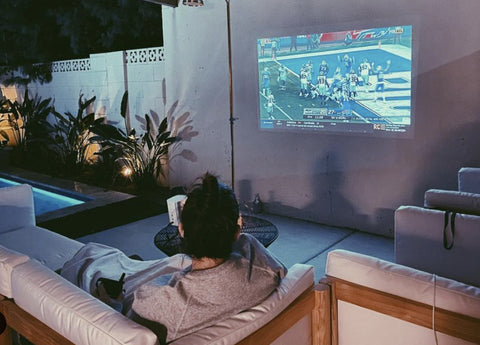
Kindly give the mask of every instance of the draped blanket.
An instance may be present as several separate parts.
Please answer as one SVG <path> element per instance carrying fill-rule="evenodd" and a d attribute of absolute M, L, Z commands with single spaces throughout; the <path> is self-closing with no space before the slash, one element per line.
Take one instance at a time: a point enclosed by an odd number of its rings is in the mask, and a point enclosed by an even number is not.
<path fill-rule="evenodd" d="M 140 286 L 154 279 L 157 284 L 164 285 L 169 281 L 172 273 L 183 270 L 191 265 L 191 259 L 187 256 L 183 254 L 179 254 L 169 257 L 157 260 L 141 261 L 131 259 L 118 249 L 97 243 L 89 243 L 84 246 L 68 261 L 64 265 L 61 271 L 61 275 L 66 279 L 82 289 L 90 293 L 94 292 L 98 278 L 102 277 L 117 280 L 125 273 L 125 279 L 124 292 L 125 298 L 122 312 L 125 314 L 130 310 L 133 299 L 133 292 Z"/>

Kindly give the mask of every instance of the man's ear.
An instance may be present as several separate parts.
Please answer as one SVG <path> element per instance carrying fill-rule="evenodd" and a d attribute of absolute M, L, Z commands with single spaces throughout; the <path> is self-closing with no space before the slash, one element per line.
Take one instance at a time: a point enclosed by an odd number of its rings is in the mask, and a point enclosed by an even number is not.
<path fill-rule="evenodd" d="M 243 223 L 242 217 L 240 215 L 237 221 L 237 230 L 235 234 L 235 240 L 239 237 Z"/>
<path fill-rule="evenodd" d="M 179 222 L 178 229 L 179 233 L 182 238 L 184 238 L 184 231 L 182 222 Z"/>

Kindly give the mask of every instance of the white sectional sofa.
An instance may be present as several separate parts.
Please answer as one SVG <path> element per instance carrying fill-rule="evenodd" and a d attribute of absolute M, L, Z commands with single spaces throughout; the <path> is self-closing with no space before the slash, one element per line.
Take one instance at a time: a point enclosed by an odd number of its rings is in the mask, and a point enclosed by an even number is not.
<path fill-rule="evenodd" d="M 12 328 L 37 345 L 50 344 L 105 345 L 157 345 L 159 341 L 153 332 L 127 318 L 64 279 L 56 272 L 83 244 L 35 225 L 32 190 L 28 185 L 0 188 L 0 345 L 10 344 Z M 328 344 L 329 328 L 319 325 L 328 320 L 329 309 L 323 306 L 328 303 L 328 288 L 318 283 L 315 287 L 312 266 L 298 264 L 291 267 L 287 275 L 277 290 L 261 304 L 213 326 L 176 340 L 171 343 L 176 345 L 191 344 L 297 344 Z M 2 317 L 6 320 L 7 328 L 2 330 Z M 172 264 L 177 259 L 172 256 Z"/>
<path fill-rule="evenodd" d="M 480 289 L 475 287 L 401 265 L 360 254 L 342 250 L 335 250 L 328 254 L 326 269 L 327 281 L 331 288 L 332 312 L 332 345 L 404 345 L 408 344 L 435 345 L 457 345 L 480 344 Z"/>
<path fill-rule="evenodd" d="M 480 194 L 474 193 L 480 190 L 480 168 L 461 168 L 458 172 L 458 191 L 435 189 L 430 189 L 425 192 L 424 199 L 424 207 L 408 206 L 400 206 L 395 213 L 395 261 L 400 264 L 437 274 L 449 278 L 480 287 Z"/>
<path fill-rule="evenodd" d="M 319 284 L 313 285 L 313 267 L 299 264 L 292 266 L 277 291 L 261 304 L 215 325 L 174 341 L 174 345 L 232 344 L 317 345 L 398 345 L 411 344 L 434 345 L 457 345 L 480 344 L 480 289 L 476 287 L 402 265 L 347 251 L 335 250 L 328 254 L 325 277 Z M 54 271 L 61 261 L 44 260 L 38 252 L 36 260 L 25 252 L 4 247 L 0 236 L 0 345 L 10 344 L 10 330 L 14 329 L 37 345 L 66 344 L 127 344 L 156 345 L 160 342 L 149 329 L 135 323 L 62 278 Z M 18 212 L 27 211 L 22 197 L 6 203 L 0 204 L 0 211 L 5 204 L 14 215 L 19 214 L 10 207 L 13 201 L 20 205 Z M 44 243 L 45 250 L 62 252 L 62 248 L 53 248 Z M 2 316 L 6 319 L 7 329 L 1 329 Z M 12 220 L 10 224 L 19 229 L 19 224 Z M 50 232 L 45 229 L 37 228 L 38 232 Z M 1 188 L 0 200 L 4 200 Z M 66 240 L 65 245 L 74 240 Z"/>

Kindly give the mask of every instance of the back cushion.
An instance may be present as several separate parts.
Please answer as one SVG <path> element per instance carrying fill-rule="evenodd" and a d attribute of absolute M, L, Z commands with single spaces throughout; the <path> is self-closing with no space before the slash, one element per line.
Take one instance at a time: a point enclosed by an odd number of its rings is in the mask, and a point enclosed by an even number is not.
<path fill-rule="evenodd" d="M 480 194 L 480 168 L 476 167 L 464 167 L 459 170 L 458 175 L 458 189 L 463 192 L 478 193 Z"/>
<path fill-rule="evenodd" d="M 23 184 L 10 187 L 6 187 L 0 188 L 0 233 L 6 232 L 30 225 L 35 225 L 35 218 L 32 187 L 29 185 Z"/>
<path fill-rule="evenodd" d="M 480 287 L 480 252 L 477 247 L 480 242 L 480 216 L 457 213 L 455 217 L 453 247 L 449 250 L 444 248 L 444 231 L 445 211 L 428 209 L 412 206 L 400 206 L 395 213 L 395 261 L 400 264 L 436 274 L 468 284 Z M 451 225 L 448 221 L 446 232 L 449 245 L 451 243 Z"/>
<path fill-rule="evenodd" d="M 263 326 L 273 319 L 306 290 L 314 285 L 314 274 L 312 266 L 303 264 L 296 264 L 289 268 L 287 275 L 283 278 L 279 287 L 264 301 L 260 304 L 220 322 L 218 324 L 199 330 L 194 333 L 178 339 L 169 344 L 173 345 L 229 345 L 237 343 Z M 310 329 L 302 329 L 303 334 L 297 337 L 297 344 L 302 344 L 301 337 L 305 337 L 305 333 L 309 334 Z"/>
<path fill-rule="evenodd" d="M 446 190 L 434 189 L 430 189 L 425 192 L 424 199 L 424 206 L 430 208 L 452 211 L 456 212 L 476 215 L 480 215 L 480 194 Z"/>
<path fill-rule="evenodd" d="M 11 279 L 11 274 L 14 267 L 29 260 L 28 256 L 17 252 L 7 248 L 0 246 L 0 294 L 8 298 L 12 298 Z"/>
<path fill-rule="evenodd" d="M 13 297 L 17 305 L 75 344 L 80 345 L 94 344 L 109 345 L 158 345 L 158 339 L 150 330 L 134 322 L 61 277 L 43 265 L 33 260 L 31 260 L 15 267 L 12 273 L 12 285 Z"/>
<path fill-rule="evenodd" d="M 432 305 L 435 301 L 436 307 L 480 319 L 480 288 L 473 287 L 453 280 L 441 277 L 422 271 L 369 256 L 344 250 L 334 250 L 328 253 L 326 268 L 327 275 L 411 300 Z"/>

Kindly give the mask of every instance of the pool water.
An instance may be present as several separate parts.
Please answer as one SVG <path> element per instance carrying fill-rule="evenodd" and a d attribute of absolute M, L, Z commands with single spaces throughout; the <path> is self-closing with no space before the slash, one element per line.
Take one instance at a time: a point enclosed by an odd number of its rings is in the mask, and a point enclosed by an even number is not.
<path fill-rule="evenodd" d="M 85 201 L 57 193 L 48 191 L 37 187 L 33 187 L 33 192 L 35 211 L 36 216 L 40 215 L 44 213 L 60 209 L 67 207 L 84 203 Z M 0 188 L 13 186 L 18 185 L 21 183 L 2 178 L 0 176 Z"/>

